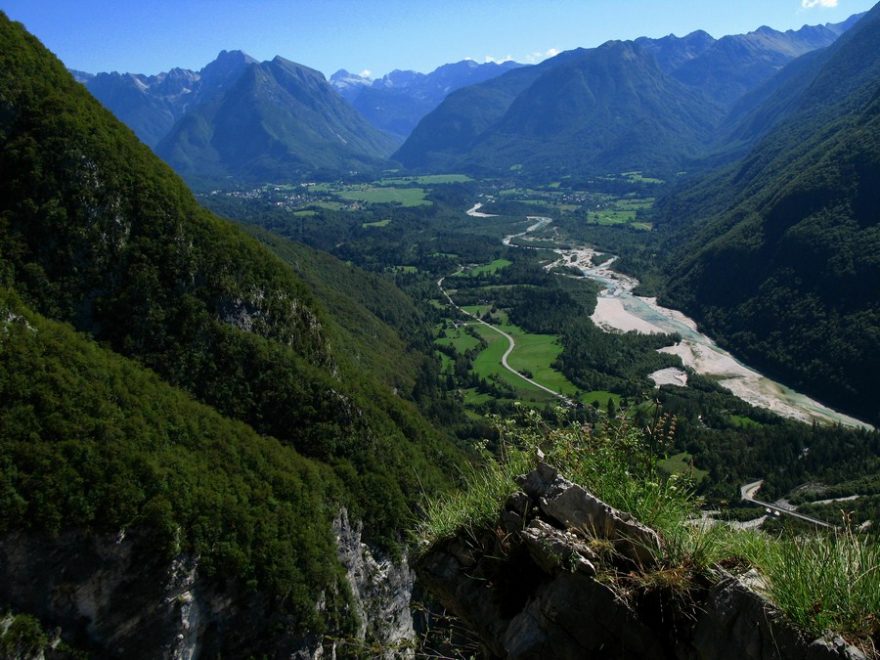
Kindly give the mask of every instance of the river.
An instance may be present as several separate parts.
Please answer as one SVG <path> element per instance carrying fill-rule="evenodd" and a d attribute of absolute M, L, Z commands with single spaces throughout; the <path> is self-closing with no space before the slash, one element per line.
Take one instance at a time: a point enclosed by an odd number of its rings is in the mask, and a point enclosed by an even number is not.
<path fill-rule="evenodd" d="M 555 250 L 560 259 L 545 267 L 549 269 L 565 265 L 578 269 L 584 276 L 602 285 L 596 309 L 591 318 L 600 327 L 608 331 L 634 331 L 642 333 L 677 333 L 683 339 L 677 344 L 659 351 L 680 356 L 684 365 L 693 369 L 696 373 L 718 378 L 721 385 L 743 400 L 755 406 L 768 409 L 782 416 L 809 423 L 840 424 L 850 427 L 873 428 L 867 424 L 830 408 L 769 378 L 739 361 L 698 329 L 697 323 L 679 311 L 663 307 L 653 298 L 637 296 L 632 293 L 639 280 L 613 270 L 613 265 L 617 258 L 608 254 L 597 258 L 598 252 L 588 247 Z M 687 376 L 683 370 L 666 369 L 651 375 L 657 384 L 685 385 Z M 547 226 L 553 220 L 549 218 L 529 217 L 530 225 L 525 231 L 505 237 L 505 245 L 518 245 L 510 241 Z"/>

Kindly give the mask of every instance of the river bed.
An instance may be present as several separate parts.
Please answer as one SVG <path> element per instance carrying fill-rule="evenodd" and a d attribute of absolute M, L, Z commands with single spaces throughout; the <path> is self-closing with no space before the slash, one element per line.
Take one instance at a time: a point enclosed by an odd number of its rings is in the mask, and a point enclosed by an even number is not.
<path fill-rule="evenodd" d="M 660 350 L 680 357 L 684 365 L 692 368 L 696 373 L 719 378 L 719 383 L 738 397 L 753 405 L 771 410 L 780 415 L 809 423 L 840 424 L 851 427 L 872 428 L 867 424 L 832 409 L 767 377 L 740 362 L 699 330 L 695 322 L 679 311 L 660 306 L 654 298 L 637 296 L 632 293 L 639 281 L 612 269 L 616 257 L 601 256 L 600 263 L 593 263 L 598 253 L 590 248 L 556 250 L 560 259 L 546 267 L 567 266 L 577 268 L 584 276 L 601 284 L 603 288 L 599 295 L 596 309 L 591 318 L 596 325 L 608 331 L 651 333 L 676 333 L 683 338 L 678 344 Z M 681 373 L 665 370 L 651 374 L 657 384 L 683 385 Z"/>

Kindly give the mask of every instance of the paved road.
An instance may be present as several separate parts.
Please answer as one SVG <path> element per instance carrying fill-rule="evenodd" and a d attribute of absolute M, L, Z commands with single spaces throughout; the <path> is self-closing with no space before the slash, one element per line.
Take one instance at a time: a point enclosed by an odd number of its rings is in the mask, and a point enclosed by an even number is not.
<path fill-rule="evenodd" d="M 526 376 L 511 367 L 508 362 L 508 358 L 516 346 L 515 340 L 511 335 L 497 327 L 490 324 L 456 304 L 447 291 L 443 288 L 443 283 L 445 276 L 437 281 L 437 286 L 446 298 L 451 306 L 488 328 L 506 338 L 508 342 L 508 347 L 501 359 L 502 366 L 517 377 L 546 392 L 561 400 L 565 405 L 573 407 L 576 404 L 571 399 L 563 394 L 545 386 Z M 461 272 L 462 268 L 460 266 L 456 273 Z"/>
<path fill-rule="evenodd" d="M 779 507 L 769 503 L 764 502 L 754 499 L 755 494 L 763 484 L 763 479 L 743 485 L 741 488 L 741 498 L 745 501 L 753 503 L 766 509 L 772 512 L 793 517 L 810 523 L 818 526 L 832 529 L 836 526 L 809 516 Z"/>

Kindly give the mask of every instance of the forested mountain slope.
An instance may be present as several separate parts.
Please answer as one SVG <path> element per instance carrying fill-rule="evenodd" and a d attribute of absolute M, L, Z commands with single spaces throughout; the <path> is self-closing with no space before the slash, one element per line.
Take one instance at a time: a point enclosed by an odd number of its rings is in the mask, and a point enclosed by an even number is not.
<path fill-rule="evenodd" d="M 221 558 L 216 578 L 274 599 L 279 612 L 299 613 L 288 622 L 300 635 L 313 630 L 306 616 L 339 568 L 326 551 L 329 520 L 345 505 L 373 543 L 392 551 L 417 496 L 443 485 L 459 456 L 444 437 L 425 422 L 415 408 L 355 362 L 335 353 L 336 323 L 288 266 L 239 230 L 200 208 L 182 182 L 87 92 L 39 42 L 3 15 L 0 23 L 0 266 L 4 296 L 2 381 L 9 395 L 0 397 L 4 434 L 2 531 L 48 533 L 70 526 L 87 537 L 91 530 L 117 529 L 123 516 L 133 528 L 149 521 L 156 506 L 161 524 L 180 526 L 182 548 Z M 241 472 L 264 486 L 259 495 L 225 495 L 219 482 Z M 122 472 L 91 465 L 91 458 L 113 453 L 118 446 L 122 462 L 140 452 Z M 168 499 L 179 473 L 199 492 L 190 500 L 180 489 L 169 513 L 160 495 Z M 111 511 L 90 504 L 104 492 L 124 508 Z M 284 513 L 277 525 L 259 512 L 264 505 Z M 228 452 L 227 467 L 217 473 L 218 452 Z M 33 378 L 27 388 L 17 384 L 30 370 Z M 70 463 L 55 481 L 44 478 Z M 270 459 L 248 457 L 252 447 Z M 71 323 L 82 336 L 53 321 Z M 273 592 L 274 578 L 287 585 Z M 303 491 L 316 478 L 322 486 Z M 148 420 L 135 423 L 140 409 Z M 276 471 L 290 464 L 290 474 Z"/>
<path fill-rule="evenodd" d="M 507 170 L 511 167 L 526 167 L 530 173 L 540 172 L 609 171 L 621 168 L 663 168 L 697 153 L 697 147 L 708 139 L 710 131 L 722 110 L 663 73 L 651 56 L 632 43 L 610 42 L 596 49 L 569 52 L 551 64 L 508 74 L 481 86 L 479 91 L 489 96 L 488 108 L 473 103 L 463 109 L 473 128 L 450 139 L 449 134 L 437 131 L 437 126 L 457 121 L 448 116 L 451 105 L 460 103 L 454 94 L 422 123 L 394 157 L 410 167 L 430 167 L 445 162 L 471 170 L 486 171 Z"/>
<path fill-rule="evenodd" d="M 470 86 L 448 96 L 438 108 L 423 119 L 394 157 L 411 168 L 499 172 L 522 168 L 526 173 L 548 176 L 550 172 L 616 172 L 627 168 L 674 172 L 695 167 L 696 160 L 710 154 L 719 147 L 718 134 L 727 135 L 725 116 L 739 98 L 759 87 L 797 56 L 829 45 L 853 23 L 852 19 L 840 25 L 807 26 L 797 31 L 780 32 L 764 27 L 750 33 L 717 39 L 700 30 L 681 38 L 672 35 L 658 39 L 641 38 L 631 42 L 609 42 L 595 49 L 569 51 L 529 69 L 512 72 L 482 84 Z"/>
<path fill-rule="evenodd" d="M 744 160 L 665 203 L 668 224 L 689 220 L 672 231 L 684 244 L 671 262 L 672 278 L 665 300 L 695 315 L 708 330 L 747 359 L 823 400 L 875 423 L 880 419 L 875 383 L 880 363 L 876 348 L 880 335 L 880 116 L 880 9 L 876 7 L 825 53 L 808 61 L 796 72 L 798 95 L 779 114 L 777 98 L 770 98 L 765 112 L 775 116 L 776 126 Z M 681 238 L 693 232 L 691 240 Z"/>
<path fill-rule="evenodd" d="M 385 278 L 343 262 L 329 254 L 283 238 L 255 226 L 244 226 L 245 230 L 253 235 L 292 267 L 312 293 L 333 316 L 335 336 L 330 339 L 339 358 L 353 361 L 384 380 L 403 394 L 413 393 L 426 352 L 431 352 L 431 338 L 428 332 L 428 322 L 410 299 Z"/>
<path fill-rule="evenodd" d="M 33 313 L 8 289 L 0 288 L 0 541 L 0 600 L 4 607 L 39 615 L 47 627 L 62 626 L 67 640 L 103 656 L 105 636 L 115 637 L 113 652 L 133 657 L 155 657 L 169 653 L 166 630 L 114 630 L 127 617 L 152 622 L 166 618 L 145 614 L 162 606 L 136 589 L 144 582 L 155 584 L 161 593 L 170 560 L 196 556 L 199 575 L 218 585 L 227 584 L 226 597 L 238 607 L 251 607 L 267 616 L 263 623 L 253 622 L 245 650 L 273 651 L 272 626 L 279 626 L 295 636 L 325 630 L 352 630 L 345 613 L 349 596 L 335 554 L 330 522 L 347 500 L 344 485 L 328 466 L 306 459 L 273 438 L 262 436 L 246 425 L 223 416 L 161 380 L 155 373 L 102 347 L 68 326 Z M 106 605 L 107 592 L 94 600 L 90 635 L 85 635 L 76 605 L 58 597 L 59 590 L 84 588 L 76 576 L 82 573 L 90 545 L 108 537 L 120 542 L 126 535 L 136 539 L 141 565 L 129 574 L 126 604 Z M 40 578 L 55 587 L 45 590 L 35 582 L 22 589 L 28 570 L 11 558 L 32 543 L 45 557 L 33 556 L 34 563 L 60 553 L 62 559 Z M 330 593 L 331 606 L 321 613 L 314 608 L 314 590 Z M 236 642 L 220 635 L 213 641 L 232 653 Z M 100 569 L 108 573 L 114 567 L 109 557 Z M 52 553 L 63 537 L 68 547 Z"/>

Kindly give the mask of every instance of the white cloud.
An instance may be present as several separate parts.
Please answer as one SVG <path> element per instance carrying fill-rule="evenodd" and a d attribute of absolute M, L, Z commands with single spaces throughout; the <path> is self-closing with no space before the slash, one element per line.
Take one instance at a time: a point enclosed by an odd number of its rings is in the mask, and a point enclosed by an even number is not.
<path fill-rule="evenodd" d="M 535 64 L 552 57 L 558 55 L 560 51 L 556 48 L 550 48 L 545 51 L 536 51 L 528 54 L 522 59 L 526 63 Z"/>
<path fill-rule="evenodd" d="M 364 69 L 358 74 L 360 77 L 367 78 L 371 78 L 372 72 L 372 71 L 368 69 Z"/>
<path fill-rule="evenodd" d="M 803 8 L 808 9 L 816 7 L 831 8 L 838 6 L 838 0 L 802 0 L 801 4 Z"/>
<path fill-rule="evenodd" d="M 513 60 L 513 57 L 509 54 L 502 57 L 496 57 L 489 55 L 484 55 L 484 62 L 487 63 L 493 62 L 498 64 Z"/>

